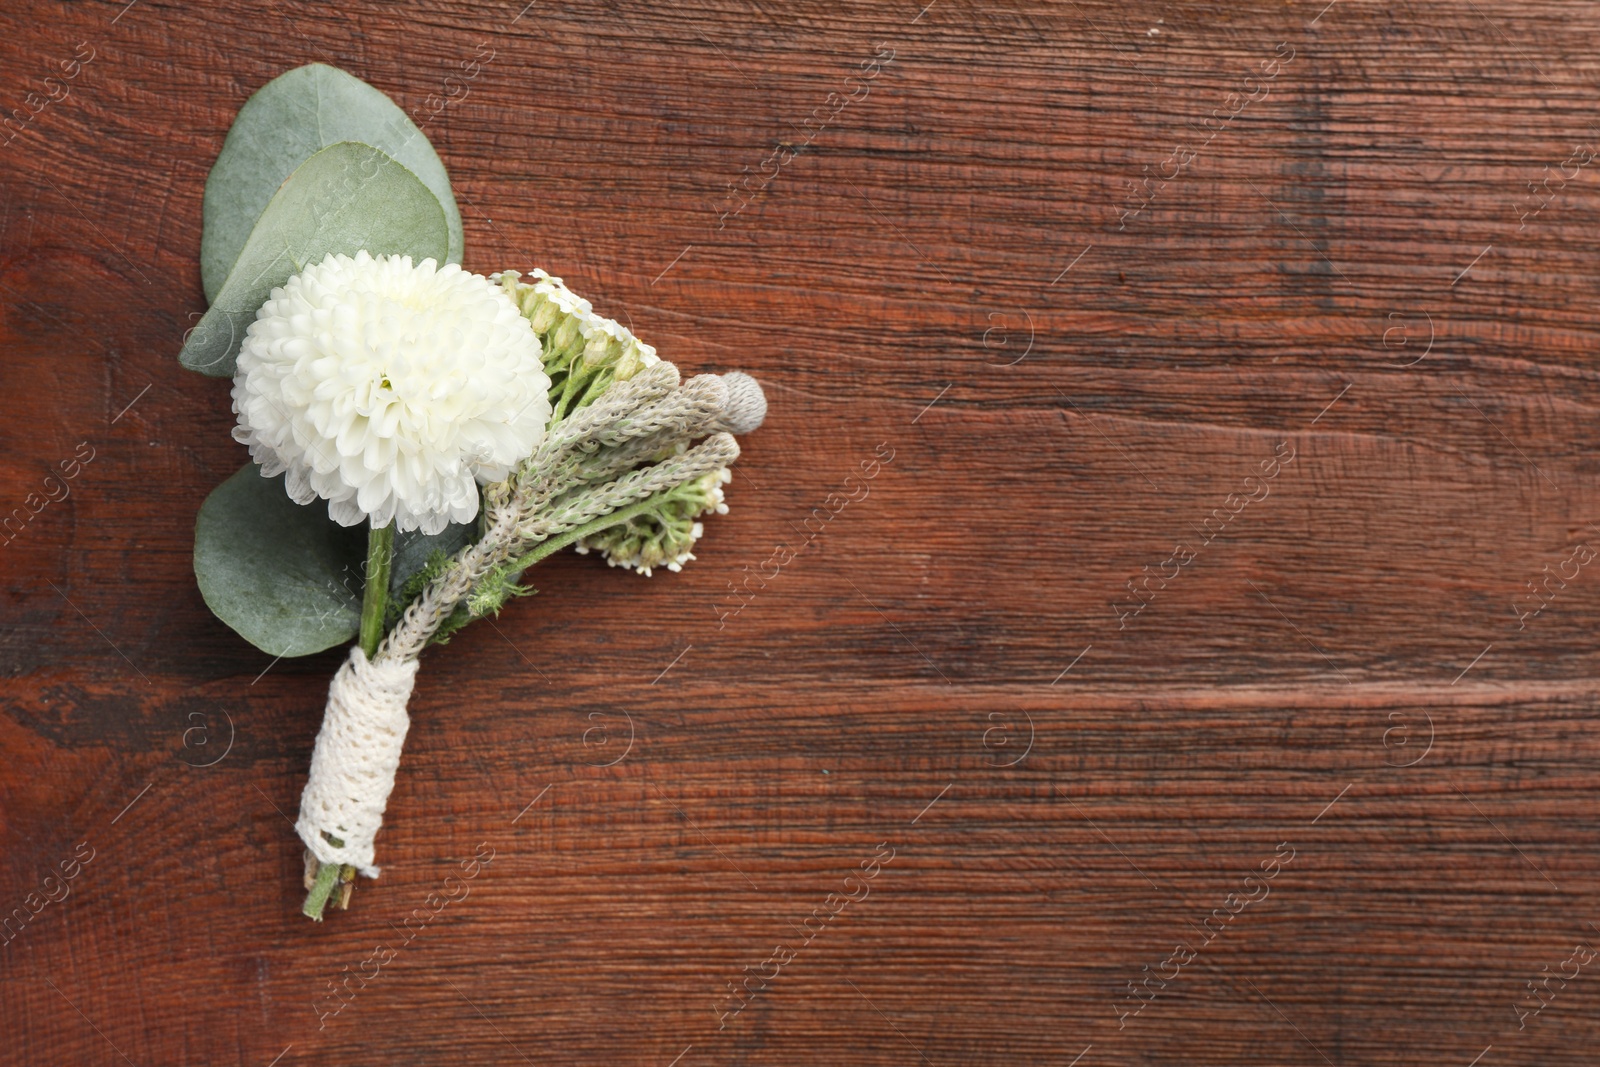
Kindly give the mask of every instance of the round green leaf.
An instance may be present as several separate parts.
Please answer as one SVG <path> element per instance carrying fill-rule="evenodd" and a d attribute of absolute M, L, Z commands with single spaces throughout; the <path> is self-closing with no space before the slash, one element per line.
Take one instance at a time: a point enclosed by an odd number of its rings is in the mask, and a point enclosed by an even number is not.
<path fill-rule="evenodd" d="M 324 501 L 301 506 L 288 497 L 282 477 L 264 478 L 258 465 L 250 462 L 214 490 L 203 504 L 196 522 L 194 567 L 201 594 L 213 613 L 253 645 L 272 656 L 305 656 L 354 639 L 359 629 L 366 536 L 364 527 L 343 528 L 330 520 Z"/>
<path fill-rule="evenodd" d="M 272 197 L 211 308 L 185 337 L 180 359 L 184 366 L 212 376 L 233 376 L 236 356 L 248 326 L 273 289 L 329 253 L 408 254 L 419 260 L 430 257 L 443 262 L 448 245 L 448 228 L 438 199 L 410 171 L 384 152 L 366 144 L 343 142 L 320 150 L 295 170 Z"/>
<path fill-rule="evenodd" d="M 201 255 L 202 280 L 208 301 L 216 300 L 259 218 L 283 181 L 316 152 L 342 141 L 362 142 L 380 149 L 414 173 L 441 203 L 448 231 L 448 244 L 439 261 L 459 263 L 464 245 L 462 222 L 444 166 L 423 133 L 388 96 L 346 72 L 323 64 L 312 64 L 289 71 L 263 86 L 241 107 L 207 181 L 204 197 Z"/>

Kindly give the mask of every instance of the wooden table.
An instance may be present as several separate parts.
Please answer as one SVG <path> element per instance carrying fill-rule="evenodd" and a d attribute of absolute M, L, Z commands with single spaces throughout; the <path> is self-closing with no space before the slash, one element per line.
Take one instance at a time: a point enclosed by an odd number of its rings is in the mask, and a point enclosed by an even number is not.
<path fill-rule="evenodd" d="M 14 118 L 0 160 L 0 504 L 12 511 L 77 472 L 0 550 L 0 909 L 15 909 L 66 864 L 78 875 L 0 949 L 0 1060 L 7 1064 L 1146 1064 L 1594 1064 L 1600 1028 L 1596 679 L 1600 249 L 1600 14 L 1572 3 L 928 4 L 435 3 L 405 14 L 386 4 L 11 3 L 0 16 L 0 103 Z M 197 266 L 203 180 L 238 106 L 282 69 L 321 59 L 368 79 L 426 125 L 459 190 L 472 270 L 544 266 L 689 369 L 750 369 L 773 403 L 692 566 L 644 581 L 570 554 L 539 568 L 538 595 L 426 657 L 401 774 L 378 845 L 385 873 L 319 928 L 298 916 L 301 847 L 290 829 L 335 652 L 273 663 L 208 614 L 190 572 L 193 515 L 210 489 L 241 464 L 224 384 L 179 369 L 179 338 L 203 309 Z M 482 67 L 441 110 L 440 87 L 476 55 Z"/>

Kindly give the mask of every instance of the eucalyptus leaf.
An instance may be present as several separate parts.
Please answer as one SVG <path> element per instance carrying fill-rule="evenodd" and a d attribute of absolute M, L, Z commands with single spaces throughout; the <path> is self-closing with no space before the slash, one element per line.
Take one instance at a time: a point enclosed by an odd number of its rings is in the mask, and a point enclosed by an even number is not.
<path fill-rule="evenodd" d="M 324 501 L 301 506 L 288 497 L 282 476 L 265 479 L 258 464 L 248 463 L 211 493 L 200 510 L 196 523 L 194 567 L 201 594 L 214 614 L 257 648 L 272 656 L 304 656 L 353 640 L 359 629 L 366 536 L 364 527 L 343 528 L 330 520 Z"/>
<path fill-rule="evenodd" d="M 185 367 L 213 376 L 233 376 L 237 352 L 251 322 L 272 291 L 308 265 L 322 260 L 327 253 L 409 254 L 418 260 L 431 257 L 443 261 L 448 245 L 448 229 L 440 202 L 412 173 L 384 152 L 363 143 L 344 142 L 322 149 L 297 168 L 272 197 L 211 308 L 185 338 L 180 360 Z"/>
<path fill-rule="evenodd" d="M 422 132 L 387 95 L 344 71 L 322 64 L 311 64 L 288 71 L 259 89 L 240 109 L 207 180 L 204 197 L 201 254 L 202 281 L 208 301 L 216 301 L 253 228 L 282 182 L 314 153 L 339 142 L 352 141 L 370 144 L 399 161 L 430 189 L 443 207 L 449 238 L 440 262 L 460 262 L 464 244 L 462 224 L 445 167 Z"/>

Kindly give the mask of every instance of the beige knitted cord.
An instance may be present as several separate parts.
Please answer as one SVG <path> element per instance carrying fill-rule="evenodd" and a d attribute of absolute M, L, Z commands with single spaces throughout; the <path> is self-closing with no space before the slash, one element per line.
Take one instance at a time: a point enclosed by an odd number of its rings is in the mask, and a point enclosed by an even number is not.
<path fill-rule="evenodd" d="M 461 550 L 411 604 L 370 661 L 357 646 L 332 681 L 301 804 L 297 834 L 321 863 L 354 865 L 365 877 L 378 877 L 374 843 L 393 784 L 408 726 L 407 705 L 424 647 L 457 606 L 488 573 L 552 537 L 733 463 L 740 452 L 731 432 L 745 433 L 759 426 L 767 406 L 758 384 L 746 375 L 701 375 L 680 386 L 676 369 L 664 361 L 609 389 L 598 401 L 555 426 L 537 453 L 511 478 L 483 489 L 485 530 L 482 540 Z M 701 443 L 651 465 L 633 467 L 706 433 Z"/>
<path fill-rule="evenodd" d="M 353 865 L 366 877 L 377 878 L 379 870 L 374 864 L 374 843 L 394 780 L 409 722 L 406 709 L 420 662 L 415 659 L 370 663 L 358 645 L 333 678 L 300 809 L 296 832 L 321 862 Z M 344 843 L 341 847 L 334 846 L 325 835 L 331 835 Z"/>

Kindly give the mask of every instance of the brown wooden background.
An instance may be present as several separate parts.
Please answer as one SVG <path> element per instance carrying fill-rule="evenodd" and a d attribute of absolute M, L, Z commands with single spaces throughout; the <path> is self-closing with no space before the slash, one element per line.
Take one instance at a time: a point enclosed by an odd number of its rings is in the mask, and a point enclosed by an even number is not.
<path fill-rule="evenodd" d="M 10 512 L 85 441 L 96 458 L 0 552 L 0 910 L 15 908 L 82 842 L 95 857 L 0 954 L 0 1060 L 7 1064 L 1187 1064 L 1592 1064 L 1600 1031 L 1600 961 L 1588 965 L 1518 1030 L 1529 987 L 1600 938 L 1598 567 L 1582 567 L 1535 617 L 1526 588 L 1598 544 L 1600 212 L 1600 152 L 1600 8 L 1573 3 L 977 3 L 437 3 L 9 3 L 0 15 L 0 110 L 13 111 L 83 42 L 95 57 L 0 153 L 0 506 Z M 298 917 L 300 846 L 290 828 L 335 653 L 273 665 L 206 612 L 189 568 L 193 517 L 208 491 L 240 464 L 224 385 L 178 368 L 179 338 L 203 307 L 197 265 L 203 179 L 241 102 L 282 69 L 320 58 L 367 78 L 424 122 L 457 184 L 473 270 L 544 266 L 689 369 L 750 369 L 773 402 L 692 567 L 645 581 L 569 555 L 539 569 L 538 595 L 426 657 L 400 781 L 379 844 L 385 875 L 320 928 Z M 1151 974 L 1286 841 L 1295 858 L 1141 1013 L 1118 1025 L 1128 983 Z M 727 984 L 759 968 L 883 841 L 896 858 L 722 1030 Z M 322 1027 L 317 1006 L 485 841 L 497 859 Z M 737 217 L 728 194 L 882 48 L 895 58 Z M 882 444 L 895 458 L 808 545 L 799 524 Z M 1296 456 L 1210 545 L 1195 531 L 1278 448 Z M 1196 555 L 1123 629 L 1112 607 L 1181 543 Z M 729 585 L 762 570 L 777 545 L 806 548 L 724 624 Z M 485 44 L 493 58 L 437 116 L 428 98 Z M 1157 198 L 1119 229 L 1129 184 L 1149 174 Z"/>

